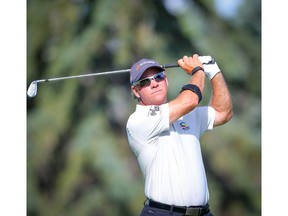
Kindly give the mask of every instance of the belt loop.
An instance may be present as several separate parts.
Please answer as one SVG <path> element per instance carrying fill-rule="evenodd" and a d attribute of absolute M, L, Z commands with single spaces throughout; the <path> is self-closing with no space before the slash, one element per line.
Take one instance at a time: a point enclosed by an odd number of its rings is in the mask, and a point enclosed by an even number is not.
<path fill-rule="evenodd" d="M 144 204 L 144 206 L 148 205 L 149 203 L 149 199 L 147 197 L 146 199 L 143 204 Z"/>
<path fill-rule="evenodd" d="M 170 211 L 170 215 L 173 215 L 173 210 L 174 206 L 172 205 L 171 204 Z"/>
<path fill-rule="evenodd" d="M 199 209 L 198 212 L 198 216 L 201 216 L 202 214 L 202 209 Z"/>

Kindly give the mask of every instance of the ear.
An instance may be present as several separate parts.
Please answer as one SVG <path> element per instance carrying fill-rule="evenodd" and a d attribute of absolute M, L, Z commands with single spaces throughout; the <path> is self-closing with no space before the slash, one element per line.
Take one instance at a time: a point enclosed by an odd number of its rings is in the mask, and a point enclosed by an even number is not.
<path fill-rule="evenodd" d="M 136 86 L 132 86 L 131 89 L 133 93 L 136 98 L 140 98 L 140 96 L 138 88 Z"/>

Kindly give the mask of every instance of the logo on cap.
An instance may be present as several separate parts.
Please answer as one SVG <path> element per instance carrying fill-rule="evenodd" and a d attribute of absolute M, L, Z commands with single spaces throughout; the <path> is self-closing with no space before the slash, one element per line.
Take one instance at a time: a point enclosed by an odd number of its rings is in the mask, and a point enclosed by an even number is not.
<path fill-rule="evenodd" d="M 153 60 L 147 59 L 142 59 L 136 63 L 132 65 L 130 72 L 130 82 L 131 84 L 136 81 L 138 81 L 142 75 L 145 71 L 146 70 L 151 67 L 154 67 L 162 69 L 162 66 L 157 62 Z"/>

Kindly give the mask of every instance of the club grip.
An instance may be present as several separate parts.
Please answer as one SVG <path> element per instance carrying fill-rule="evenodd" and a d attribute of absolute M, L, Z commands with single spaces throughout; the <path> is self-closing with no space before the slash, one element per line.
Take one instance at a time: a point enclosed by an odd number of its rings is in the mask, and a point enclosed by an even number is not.
<path fill-rule="evenodd" d="M 165 64 L 161 66 L 165 69 L 166 68 L 170 68 L 179 67 L 179 65 L 177 64 Z M 207 62 L 202 62 L 202 64 L 207 64 L 205 65 L 210 64 L 214 64 L 215 63 L 215 59 L 213 57 L 209 62 L 205 63 Z"/>
<path fill-rule="evenodd" d="M 165 64 L 161 66 L 164 68 L 170 68 L 179 67 L 179 65 L 177 64 Z"/>

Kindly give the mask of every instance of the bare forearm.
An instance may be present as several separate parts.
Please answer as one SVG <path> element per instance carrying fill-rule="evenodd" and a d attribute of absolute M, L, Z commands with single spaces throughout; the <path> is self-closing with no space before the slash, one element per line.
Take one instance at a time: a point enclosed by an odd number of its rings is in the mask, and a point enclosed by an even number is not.
<path fill-rule="evenodd" d="M 216 111 L 216 118 L 214 124 L 214 126 L 218 126 L 224 124 L 230 120 L 232 118 L 233 114 L 233 108 L 231 96 L 228 87 L 222 74 L 223 73 L 219 73 L 215 75 L 215 77 L 211 80 L 212 90 L 212 97 L 210 102 L 210 106 L 212 106 Z"/>

